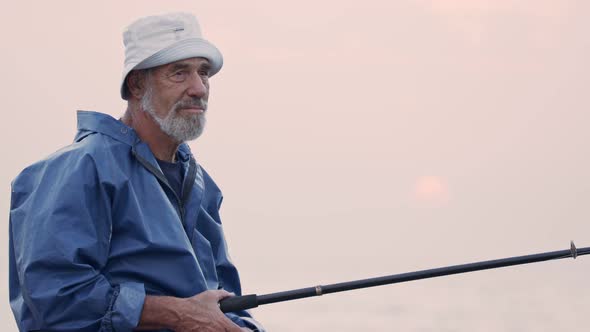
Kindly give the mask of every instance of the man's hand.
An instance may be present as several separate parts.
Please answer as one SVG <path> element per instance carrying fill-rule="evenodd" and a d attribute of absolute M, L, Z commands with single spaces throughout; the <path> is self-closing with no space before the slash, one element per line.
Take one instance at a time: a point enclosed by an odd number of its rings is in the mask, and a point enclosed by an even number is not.
<path fill-rule="evenodd" d="M 222 299 L 234 295 L 224 290 L 209 290 L 188 298 L 179 298 L 160 296 L 146 296 L 139 324 L 137 330 L 145 330 L 165 328 L 172 329 L 176 332 L 242 332 L 251 330 L 239 327 L 224 315 L 219 308 L 218 302 Z"/>
<path fill-rule="evenodd" d="M 224 290 L 209 290 L 186 299 L 182 299 L 182 307 L 179 322 L 172 328 L 177 332 L 216 332 L 220 331 L 235 332 L 239 332 L 244 330 L 234 323 L 223 314 L 219 308 L 218 302 L 224 298 L 234 295 Z M 247 329 L 245 331 L 251 331 Z"/>

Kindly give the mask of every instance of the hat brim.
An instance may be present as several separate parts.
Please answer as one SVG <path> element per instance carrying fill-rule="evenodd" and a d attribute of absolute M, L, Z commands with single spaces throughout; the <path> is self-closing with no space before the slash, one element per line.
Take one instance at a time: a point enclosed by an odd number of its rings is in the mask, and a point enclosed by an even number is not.
<path fill-rule="evenodd" d="M 209 62 L 211 66 L 210 77 L 219 72 L 223 64 L 223 58 L 221 52 L 212 44 L 205 39 L 197 38 L 189 38 L 177 42 L 157 52 L 135 65 L 130 66 L 125 69 L 122 79 L 120 91 L 122 99 L 126 99 L 127 95 L 126 83 L 125 83 L 127 75 L 133 70 L 146 69 L 155 67 L 171 63 L 177 61 L 195 57 L 199 57 L 206 58 Z"/>

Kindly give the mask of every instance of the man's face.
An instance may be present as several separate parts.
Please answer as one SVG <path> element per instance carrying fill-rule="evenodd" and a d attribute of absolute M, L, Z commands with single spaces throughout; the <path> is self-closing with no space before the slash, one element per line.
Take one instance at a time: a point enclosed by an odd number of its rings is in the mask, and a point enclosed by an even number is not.
<path fill-rule="evenodd" d="M 144 111 L 148 112 L 159 125 L 163 132 L 178 142 L 182 142 L 194 139 L 200 136 L 204 128 L 209 90 L 209 81 L 210 65 L 207 59 L 201 58 L 190 58 L 154 68 L 145 78 L 145 84 L 146 90 L 141 100 L 141 104 Z"/>

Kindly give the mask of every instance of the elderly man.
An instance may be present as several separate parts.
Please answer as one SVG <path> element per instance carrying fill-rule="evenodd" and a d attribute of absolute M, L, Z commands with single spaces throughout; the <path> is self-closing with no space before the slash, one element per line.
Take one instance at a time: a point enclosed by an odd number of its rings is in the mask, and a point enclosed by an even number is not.
<path fill-rule="evenodd" d="M 221 192 L 208 174 L 195 160 L 185 142 L 197 138 L 204 128 L 209 90 L 209 79 L 222 68 L 222 57 L 217 48 L 203 38 L 196 18 L 190 14 L 177 13 L 141 18 L 130 25 L 124 33 L 126 56 L 120 95 L 128 101 L 128 108 L 120 120 L 96 112 L 78 112 L 78 131 L 74 143 L 25 169 L 13 182 L 10 218 L 10 302 L 20 331 L 124 331 L 141 330 L 164 331 L 262 331 L 262 327 L 245 311 L 223 314 L 217 304 L 222 298 L 241 293 L 239 276 L 229 257 L 218 212 L 222 199 Z"/>

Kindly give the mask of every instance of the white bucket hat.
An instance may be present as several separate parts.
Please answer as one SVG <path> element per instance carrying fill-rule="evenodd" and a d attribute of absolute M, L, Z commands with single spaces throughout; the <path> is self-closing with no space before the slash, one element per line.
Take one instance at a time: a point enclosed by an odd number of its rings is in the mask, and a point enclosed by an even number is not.
<path fill-rule="evenodd" d="M 209 60 L 211 67 L 210 77 L 217 73 L 221 68 L 223 64 L 222 54 L 215 46 L 203 38 L 199 24 L 195 16 L 188 13 L 171 13 L 162 15 L 143 17 L 130 24 L 123 32 L 123 39 L 125 47 L 125 61 L 120 90 L 122 99 L 127 99 L 128 94 L 125 82 L 127 75 L 133 70 L 150 68 L 193 57 L 202 57 Z"/>

